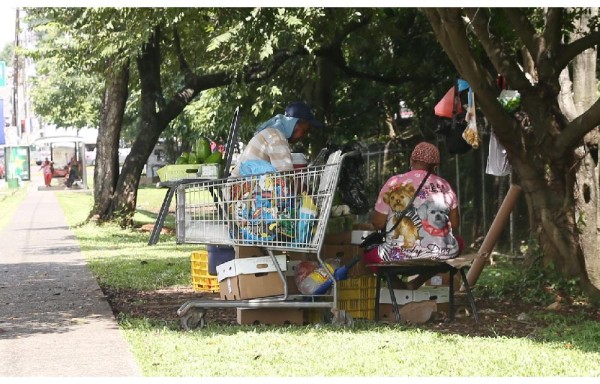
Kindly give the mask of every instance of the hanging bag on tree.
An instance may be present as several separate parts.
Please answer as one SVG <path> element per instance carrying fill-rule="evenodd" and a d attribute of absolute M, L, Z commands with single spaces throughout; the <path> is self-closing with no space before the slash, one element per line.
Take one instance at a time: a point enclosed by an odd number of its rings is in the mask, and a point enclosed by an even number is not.
<path fill-rule="evenodd" d="M 463 154 L 469 151 L 473 147 L 463 139 L 463 133 L 467 127 L 467 121 L 465 121 L 465 112 L 462 107 L 461 102 L 461 93 L 466 90 L 470 89 L 469 84 L 464 80 L 457 78 L 454 85 L 436 106 L 434 110 L 436 116 L 440 117 L 436 133 L 441 134 L 445 136 L 446 148 L 451 155 L 459 154 Z M 451 115 L 448 117 L 449 101 L 448 94 L 452 94 Z"/>

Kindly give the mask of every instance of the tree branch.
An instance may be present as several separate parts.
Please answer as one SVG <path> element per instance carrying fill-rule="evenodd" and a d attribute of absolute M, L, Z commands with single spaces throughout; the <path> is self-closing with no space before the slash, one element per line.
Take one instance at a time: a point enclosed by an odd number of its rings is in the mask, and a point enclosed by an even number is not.
<path fill-rule="evenodd" d="M 171 121 L 202 91 L 230 84 L 236 79 L 248 82 L 252 82 L 264 80 L 270 77 L 290 58 L 304 53 L 302 48 L 294 51 L 284 50 L 275 53 L 271 62 L 267 64 L 263 63 L 257 63 L 246 66 L 238 77 L 233 73 L 224 71 L 212 74 L 208 74 L 200 76 L 190 71 L 186 77 L 184 86 L 178 91 L 159 113 L 159 118 L 164 121 Z"/>
<path fill-rule="evenodd" d="M 599 125 L 600 125 L 600 99 L 598 99 L 588 110 L 576 118 L 567 125 L 565 129 L 561 132 L 556 141 L 556 148 L 558 149 L 558 153 L 567 153 L 572 150 L 581 142 L 581 138 Z"/>
<path fill-rule="evenodd" d="M 584 51 L 597 45 L 600 45 L 600 31 L 594 31 L 581 38 L 574 41 L 566 45 L 563 45 L 559 51 L 556 62 L 557 69 L 561 70 L 567 66 L 571 60 Z"/>
<path fill-rule="evenodd" d="M 345 25 L 337 35 L 332 39 L 330 44 L 315 50 L 315 56 L 326 59 L 337 67 L 349 77 L 371 80 L 382 83 L 395 85 L 414 80 L 417 81 L 424 81 L 428 79 L 411 77 L 410 75 L 397 76 L 389 75 L 384 75 L 377 73 L 371 73 L 360 71 L 350 67 L 344 57 L 342 46 L 344 42 L 349 35 L 364 27 L 370 23 L 372 19 L 371 15 L 367 15 L 359 20 L 354 20 Z"/>
<path fill-rule="evenodd" d="M 561 21 L 564 15 L 564 8 L 548 8 L 546 15 L 545 30 L 543 35 L 546 43 L 546 52 L 540 52 L 540 54 L 544 54 L 549 55 L 549 54 L 558 55 L 558 52 L 561 45 L 562 36 L 562 32 L 561 28 L 562 24 Z M 550 58 L 548 55 L 547 57 L 549 60 Z"/>
<path fill-rule="evenodd" d="M 181 42 L 179 34 L 177 27 L 174 27 L 173 36 L 174 34 L 174 43 L 176 55 L 178 59 L 180 68 L 183 73 L 186 80 L 188 80 L 189 75 L 190 76 L 194 74 L 191 71 L 181 47 Z"/>
<path fill-rule="evenodd" d="M 468 9 L 465 11 L 469 17 L 474 31 L 488 56 L 496 68 L 496 70 L 507 78 L 512 87 L 519 89 L 525 89 L 531 87 L 531 83 L 527 79 L 516 61 L 504 51 L 500 42 L 493 38 L 493 36 L 488 32 L 489 14 L 481 9 L 478 10 Z"/>
<path fill-rule="evenodd" d="M 531 54 L 536 62 L 540 53 L 540 38 L 532 25 L 522 12 L 516 8 L 504 8 L 503 11 L 508 20 L 515 30 Z"/>

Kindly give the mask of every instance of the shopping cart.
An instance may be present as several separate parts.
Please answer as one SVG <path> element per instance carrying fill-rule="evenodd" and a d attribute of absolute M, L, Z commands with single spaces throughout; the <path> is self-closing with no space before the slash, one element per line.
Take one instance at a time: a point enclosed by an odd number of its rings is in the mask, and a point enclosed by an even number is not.
<path fill-rule="evenodd" d="M 190 243 L 258 247 L 269 256 L 283 284 L 283 295 L 244 300 L 198 299 L 185 302 L 177 311 L 182 327 L 187 330 L 206 326 L 205 315 L 208 308 L 310 308 L 331 309 L 331 323 L 348 326 L 353 322 L 351 316 L 338 308 L 336 279 L 321 257 L 322 245 L 342 163 L 345 157 L 350 154 L 337 151 L 328 155 L 326 161 L 316 162 L 307 167 L 285 172 L 267 173 L 243 177 L 202 181 L 178 186 L 176 216 L 177 225 L 176 234 L 178 243 Z M 280 251 L 287 252 L 291 251 L 314 255 L 329 276 L 331 289 L 323 294 L 289 294 L 286 277 L 274 253 Z M 324 158 L 325 148 L 316 159 Z"/>

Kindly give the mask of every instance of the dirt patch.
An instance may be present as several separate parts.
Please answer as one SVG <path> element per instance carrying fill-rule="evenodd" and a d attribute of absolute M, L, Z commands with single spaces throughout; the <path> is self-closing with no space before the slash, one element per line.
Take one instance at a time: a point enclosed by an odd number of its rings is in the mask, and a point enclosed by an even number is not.
<path fill-rule="evenodd" d="M 425 324 L 420 324 L 419 328 L 434 330 L 439 332 L 472 336 L 493 337 L 533 337 L 539 329 L 543 329 L 547 326 L 546 322 L 530 315 L 532 312 L 545 311 L 559 313 L 566 315 L 578 314 L 595 321 L 600 321 L 600 310 L 571 303 L 565 299 L 565 303 L 553 305 L 549 308 L 512 300 L 500 301 L 476 296 L 476 304 L 480 319 L 479 323 L 475 322 L 469 308 L 465 295 L 457 292 L 456 297 L 457 314 L 455 321 L 450 321 L 442 312 L 434 319 Z M 219 293 L 206 293 L 196 292 L 190 287 L 176 287 L 152 291 L 119 290 L 121 291 L 104 290 L 115 315 L 123 313 L 131 316 L 169 322 L 178 322 L 177 309 L 188 300 L 200 299 L 214 299 L 219 297 Z M 232 308 L 212 308 L 207 311 L 206 318 L 207 323 L 236 324 L 236 310 Z"/>

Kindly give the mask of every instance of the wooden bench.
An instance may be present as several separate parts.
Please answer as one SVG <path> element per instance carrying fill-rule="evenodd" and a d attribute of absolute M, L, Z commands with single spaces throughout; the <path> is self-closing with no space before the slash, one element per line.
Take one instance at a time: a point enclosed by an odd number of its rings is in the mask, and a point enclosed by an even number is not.
<path fill-rule="evenodd" d="M 399 276 L 409 276 L 426 274 L 431 276 L 441 273 L 449 273 L 450 280 L 449 287 L 449 314 L 450 320 L 454 320 L 455 316 L 454 299 L 454 277 L 457 272 L 461 275 L 463 287 L 472 310 L 475 321 L 479 321 L 477 311 L 471 289 L 467 279 L 465 271 L 477 257 L 482 257 L 477 254 L 470 254 L 452 259 L 444 260 L 417 259 L 387 262 L 376 264 L 368 264 L 367 267 L 377 267 L 377 273 L 376 293 L 375 302 L 375 321 L 379 321 L 379 306 L 381 283 L 382 278 L 386 280 L 392 303 L 392 307 L 396 322 L 400 322 L 400 314 L 393 287 L 392 281 Z M 411 288 L 414 289 L 418 288 L 418 286 Z"/>

